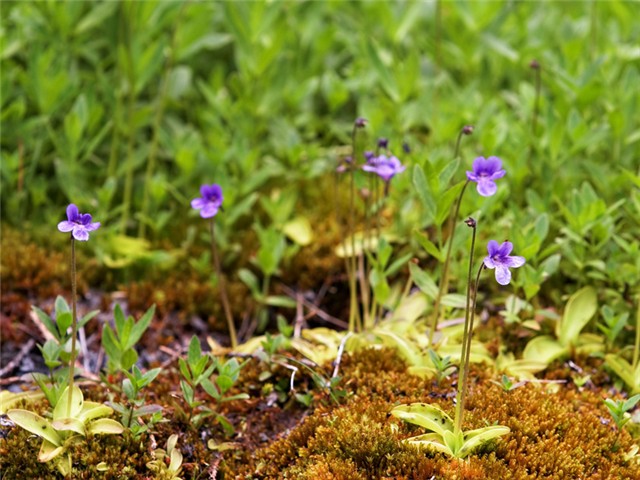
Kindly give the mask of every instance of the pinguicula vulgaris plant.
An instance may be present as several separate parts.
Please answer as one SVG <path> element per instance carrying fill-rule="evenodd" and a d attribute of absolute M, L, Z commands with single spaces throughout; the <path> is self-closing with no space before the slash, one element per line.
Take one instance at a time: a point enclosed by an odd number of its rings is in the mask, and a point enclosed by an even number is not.
<path fill-rule="evenodd" d="M 8 417 L 19 426 L 43 439 L 38 457 L 41 462 L 55 461 L 58 471 L 66 476 L 72 472 L 72 460 L 68 449 L 88 434 L 119 434 L 124 430 L 121 424 L 114 420 L 100 417 L 109 416 L 113 411 L 109 406 L 94 402 L 85 401 L 82 392 L 74 383 L 74 369 L 76 357 L 76 339 L 78 332 L 77 306 L 75 241 L 88 241 L 90 232 L 100 228 L 100 222 L 92 222 L 92 215 L 80 213 L 76 205 L 70 204 L 67 208 L 67 220 L 59 223 L 57 228 L 64 233 L 71 233 L 71 267 L 72 301 L 71 318 L 68 318 L 68 308 L 64 301 L 56 301 L 57 325 L 61 350 L 66 343 L 66 331 L 71 326 L 71 349 L 68 360 L 68 378 L 64 389 L 60 395 L 47 395 L 48 399 L 55 401 L 49 414 L 51 421 L 29 410 L 13 409 L 7 412 Z M 56 367 L 57 359 L 51 347 L 43 348 L 43 352 L 50 368 Z M 52 321 L 40 316 L 49 330 L 55 335 L 56 330 Z"/>
<path fill-rule="evenodd" d="M 477 184 L 477 190 L 480 195 L 484 197 L 488 197 L 494 195 L 498 189 L 495 180 L 503 177 L 507 172 L 502 167 L 502 160 L 494 155 L 488 158 L 482 157 L 477 157 L 472 164 L 472 170 L 466 172 L 467 180 L 464 184 L 453 209 L 453 213 L 450 219 L 450 235 L 440 283 L 437 295 L 434 304 L 429 334 L 429 343 L 433 343 L 434 335 L 437 329 L 440 315 L 442 297 L 448 291 L 449 271 L 452 248 L 456 230 L 455 225 L 457 220 L 462 199 L 469 183 L 474 182 Z M 461 138 L 463 134 L 469 134 L 474 130 L 468 126 L 466 126 L 461 130 L 456 147 L 456 152 L 458 151 Z"/>
<path fill-rule="evenodd" d="M 381 210 L 379 190 L 376 178 L 384 184 L 384 199 L 388 194 L 392 178 L 404 171 L 406 167 L 388 149 L 388 140 L 384 138 L 378 139 L 376 152 L 365 151 L 363 155 L 365 163 L 361 165 L 356 164 L 357 153 L 356 138 L 358 130 L 364 128 L 368 122 L 362 118 L 357 118 L 354 124 L 351 138 L 352 142 L 351 155 L 341 162 L 337 169 L 337 173 L 348 172 L 350 176 L 349 185 L 349 212 L 344 237 L 348 239 L 349 244 L 343 244 L 350 292 L 349 330 L 353 332 L 371 328 L 376 315 L 376 302 L 371 300 L 371 289 L 368 269 L 365 265 L 365 250 L 379 247 L 380 224 L 376 214 Z M 369 189 L 365 197 L 365 230 L 362 234 L 359 249 L 356 245 L 355 218 L 355 173 L 358 169 L 373 174 L 369 179 Z M 363 324 L 358 297 L 358 284 L 360 289 L 364 320 Z M 374 239 L 372 235 L 373 228 L 371 221 L 374 215 L 376 219 L 375 231 L 378 238 Z"/>
<path fill-rule="evenodd" d="M 433 432 L 406 439 L 409 443 L 431 448 L 456 458 L 464 458 L 485 442 L 509 433 L 510 429 L 506 426 L 494 425 L 465 432 L 462 429 L 465 403 L 468 391 L 469 363 L 477 294 L 481 274 L 484 269 L 494 269 L 497 282 L 502 285 L 507 285 L 511 279 L 510 269 L 522 266 L 525 262 L 525 258 L 510 255 L 513 248 L 511 242 L 506 241 L 501 244 L 493 240 L 489 241 L 487 248 L 488 254 L 484 259 L 473 282 L 473 261 L 477 223 L 471 216 L 464 222 L 473 230 L 470 249 L 464 329 L 456 397 L 454 419 L 437 406 L 421 403 L 397 406 L 392 410 L 391 414 L 408 422 L 422 426 Z"/>
<path fill-rule="evenodd" d="M 196 198 L 191 201 L 191 207 L 200 211 L 200 217 L 210 219 L 211 254 L 213 265 L 217 278 L 219 292 L 229 331 L 231 346 L 234 349 L 237 345 L 237 336 L 233 317 L 226 289 L 226 285 L 222 270 L 215 237 L 215 225 L 214 218 L 218 212 L 222 210 L 223 196 L 222 187 L 218 184 L 207 185 L 203 184 L 200 189 L 201 197 Z"/>

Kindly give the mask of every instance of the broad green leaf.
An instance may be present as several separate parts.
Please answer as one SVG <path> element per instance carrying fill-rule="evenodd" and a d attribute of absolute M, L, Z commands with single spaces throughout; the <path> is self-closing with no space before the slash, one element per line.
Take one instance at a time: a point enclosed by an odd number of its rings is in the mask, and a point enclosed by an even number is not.
<path fill-rule="evenodd" d="M 435 219 L 437 210 L 436 202 L 433 197 L 433 194 L 423 169 L 420 165 L 415 165 L 413 171 L 413 175 L 412 179 L 414 187 L 421 201 L 423 206 L 428 214 L 430 220 Z"/>
<path fill-rule="evenodd" d="M 417 265 L 413 263 L 409 263 L 409 268 L 412 280 L 425 295 L 434 300 L 437 295 L 438 291 L 438 287 L 428 274 Z"/>
<path fill-rule="evenodd" d="M 128 342 L 123 346 L 126 348 L 133 348 L 140 339 L 149 326 L 153 318 L 155 311 L 155 304 L 150 307 L 140 319 L 139 321 L 134 324 L 129 335 Z"/>
<path fill-rule="evenodd" d="M 422 426 L 442 437 L 448 431 L 453 431 L 454 425 L 452 420 L 447 413 L 442 410 L 437 406 L 423 403 L 414 403 L 406 405 L 400 405 L 392 409 L 390 414 L 394 416 L 410 423 Z"/>
<path fill-rule="evenodd" d="M 7 416 L 16 424 L 22 428 L 44 439 L 57 447 L 62 446 L 63 442 L 60 436 L 46 419 L 30 411 L 19 409 L 12 409 L 7 412 Z"/>
<path fill-rule="evenodd" d="M 563 317 L 561 321 L 557 326 L 557 334 L 560 344 L 566 347 L 575 343 L 581 331 L 595 314 L 598 308 L 596 291 L 591 287 L 584 287 L 572 295 L 567 303 Z"/>
<path fill-rule="evenodd" d="M 414 343 L 408 341 L 403 337 L 392 332 L 380 329 L 376 329 L 374 334 L 381 339 L 383 344 L 396 349 L 399 356 L 406 360 L 409 365 L 418 365 L 421 363 L 420 358 L 420 354 Z"/>

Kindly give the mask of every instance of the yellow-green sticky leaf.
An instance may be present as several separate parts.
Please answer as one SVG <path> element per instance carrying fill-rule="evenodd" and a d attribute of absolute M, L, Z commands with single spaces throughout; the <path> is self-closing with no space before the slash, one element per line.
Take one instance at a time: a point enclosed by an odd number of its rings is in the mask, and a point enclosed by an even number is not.
<path fill-rule="evenodd" d="M 595 290 L 591 287 L 584 287 L 573 294 L 570 298 L 566 306 L 561 322 L 557 324 L 556 332 L 560 344 L 566 347 L 573 344 L 577 339 L 580 333 L 597 311 L 597 295 Z"/>
<path fill-rule="evenodd" d="M 66 449 L 61 445 L 58 446 L 46 440 L 43 440 L 38 456 L 38 460 L 41 462 L 47 462 L 55 458 L 62 453 Z"/>
<path fill-rule="evenodd" d="M 535 337 L 527 343 L 523 352 L 523 359 L 542 362 L 548 365 L 553 361 L 569 353 L 569 350 L 552 337 L 547 335 L 543 336 Z"/>
<path fill-rule="evenodd" d="M 100 472 L 106 472 L 108 469 L 107 463 L 105 462 L 100 462 L 100 463 L 96 465 L 96 470 Z"/>
<path fill-rule="evenodd" d="M 106 405 L 95 402 L 87 401 L 83 404 L 83 408 L 77 418 L 81 421 L 85 423 L 89 421 L 94 419 L 111 415 L 113 409 Z"/>
<path fill-rule="evenodd" d="M 313 240 L 313 232 L 309 220 L 303 216 L 298 216 L 284 224 L 283 230 L 284 234 L 297 244 L 301 246 L 308 246 Z"/>
<path fill-rule="evenodd" d="M 423 403 L 414 403 L 407 405 L 400 405 L 392 409 L 390 414 L 407 422 L 421 426 L 436 433 L 442 437 L 446 431 L 453 431 L 453 422 L 449 415 L 436 406 Z"/>
<path fill-rule="evenodd" d="M 12 409 L 7 412 L 7 416 L 15 423 L 22 428 L 46 440 L 56 446 L 61 446 L 63 442 L 60 436 L 46 419 L 30 411 L 19 409 Z"/>
<path fill-rule="evenodd" d="M 2 390 L 0 393 L 0 414 L 4 414 L 10 409 L 16 405 L 22 400 L 29 401 L 33 401 L 38 400 L 44 397 L 44 394 L 40 391 L 19 392 L 17 393 L 11 392 L 7 390 Z"/>
<path fill-rule="evenodd" d="M 464 435 L 465 440 L 462 446 L 457 452 L 457 458 L 464 458 L 470 454 L 475 449 L 484 443 L 495 438 L 502 436 L 510 432 L 509 428 L 505 426 L 499 426 L 490 426 L 466 432 Z"/>
<path fill-rule="evenodd" d="M 53 419 L 73 418 L 77 418 L 83 408 L 84 400 L 82 392 L 78 387 L 74 385 L 71 400 L 71 408 L 68 412 L 69 393 L 69 387 L 65 388 L 53 412 Z"/>
<path fill-rule="evenodd" d="M 118 422 L 112 419 L 100 419 L 91 423 L 88 427 L 88 431 L 93 434 L 120 434 L 124 431 L 124 427 Z"/>
<path fill-rule="evenodd" d="M 83 422 L 77 419 L 73 418 L 65 418 L 53 420 L 51 424 L 54 429 L 58 431 L 72 431 L 77 433 L 83 436 L 86 434 Z"/>

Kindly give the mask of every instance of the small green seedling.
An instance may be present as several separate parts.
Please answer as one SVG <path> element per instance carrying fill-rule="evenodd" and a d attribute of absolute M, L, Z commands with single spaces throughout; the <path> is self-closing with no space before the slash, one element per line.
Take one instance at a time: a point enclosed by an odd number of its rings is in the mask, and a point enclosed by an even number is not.
<path fill-rule="evenodd" d="M 625 424 L 632 418 L 627 412 L 634 407 L 640 400 L 640 394 L 637 394 L 624 401 L 622 400 L 605 399 L 604 402 L 619 429 L 622 429 Z"/>
<path fill-rule="evenodd" d="M 124 429 L 122 425 L 116 421 L 108 418 L 102 418 L 110 415 L 113 411 L 109 406 L 94 402 L 85 401 L 82 392 L 78 387 L 74 385 L 72 395 L 68 395 L 68 387 L 63 391 L 58 403 L 52 412 L 52 422 L 33 412 L 21 409 L 12 409 L 7 412 L 7 416 L 19 426 L 43 439 L 38 458 L 40 462 L 54 461 L 60 473 L 65 476 L 71 474 L 72 468 L 72 460 L 69 448 L 83 439 L 87 434 L 121 434 Z M 67 402 L 71 398 L 71 406 L 69 409 Z M 69 410 L 71 415 L 66 416 Z"/>
<path fill-rule="evenodd" d="M 145 397 L 140 395 L 141 390 L 152 382 L 162 370 L 159 367 L 142 373 L 135 364 L 130 372 L 124 372 L 126 376 L 122 383 L 122 391 L 125 395 L 128 401 L 128 405 L 126 404 L 112 402 L 108 404 L 121 415 L 121 422 L 125 427 L 130 429 L 132 433 L 136 438 L 148 430 L 155 424 L 163 420 L 161 415 L 162 407 L 159 405 L 145 405 Z M 150 422 L 143 423 L 138 420 L 141 416 L 152 415 Z"/>
<path fill-rule="evenodd" d="M 435 369 L 435 374 L 438 385 L 445 378 L 449 377 L 455 370 L 457 368 L 451 362 L 451 356 L 446 356 L 442 357 L 436 352 L 431 348 L 428 353 L 432 363 Z"/>
<path fill-rule="evenodd" d="M 502 387 L 504 391 L 508 392 L 513 390 L 522 386 L 527 382 L 524 381 L 514 382 L 511 378 L 504 374 L 503 374 L 501 378 L 500 382 L 492 380 L 491 379 L 492 383 L 496 384 Z"/>
<path fill-rule="evenodd" d="M 49 370 L 49 376 L 37 373 L 33 374 L 34 379 L 39 386 L 52 407 L 56 406 L 64 389 L 68 384 L 68 380 L 64 377 L 68 376 L 68 367 L 57 369 L 63 365 L 68 365 L 71 357 L 71 338 L 72 312 L 70 307 L 62 296 L 58 296 L 55 301 L 54 315 L 50 316 L 42 310 L 35 306 L 31 307 L 40 321 L 53 336 L 42 345 L 38 345 L 45 363 Z M 100 311 L 94 310 L 83 316 L 78 322 L 78 328 L 82 328 L 86 323 L 97 315 Z"/>
<path fill-rule="evenodd" d="M 390 414 L 407 422 L 421 426 L 433 432 L 405 439 L 405 443 L 429 448 L 455 458 L 461 459 L 465 458 L 483 444 L 510 432 L 509 428 L 505 426 L 494 425 L 465 432 L 461 430 L 456 434 L 454 430 L 454 422 L 448 414 L 436 406 L 422 403 L 415 403 L 407 405 L 400 405 L 391 410 Z"/>
<path fill-rule="evenodd" d="M 107 365 L 108 373 L 114 373 L 120 370 L 129 371 L 138 359 L 138 355 L 134 348 L 136 344 L 140 339 L 149 326 L 155 312 L 155 305 L 148 309 L 137 323 L 132 316 L 126 317 L 119 305 L 116 305 L 114 311 L 114 321 L 115 331 L 107 324 L 104 325 L 102 337 L 102 345 L 108 357 L 108 363 Z"/>
<path fill-rule="evenodd" d="M 188 419 L 197 428 L 204 419 L 210 416 L 215 416 L 227 434 L 232 434 L 234 430 L 232 426 L 224 416 L 213 409 L 204 406 L 205 402 L 197 400 L 195 392 L 198 385 L 218 403 L 246 399 L 250 397 L 245 393 L 227 396 L 226 394 L 236 382 L 243 364 L 239 364 L 236 358 L 232 358 L 224 362 L 208 354 L 203 354 L 197 337 L 193 336 L 190 342 L 186 359 L 179 358 L 179 368 L 183 378 L 180 383 L 184 399 L 189 409 Z M 213 382 L 210 378 L 216 370 L 218 374 Z"/>

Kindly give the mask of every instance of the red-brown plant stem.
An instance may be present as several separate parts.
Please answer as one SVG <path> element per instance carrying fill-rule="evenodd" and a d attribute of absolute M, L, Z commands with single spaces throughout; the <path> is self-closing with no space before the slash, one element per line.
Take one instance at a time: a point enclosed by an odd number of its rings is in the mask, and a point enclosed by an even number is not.
<path fill-rule="evenodd" d="M 73 395 L 74 381 L 74 369 L 76 357 L 77 318 L 77 293 L 76 270 L 76 263 L 75 240 L 73 236 L 71 236 L 71 275 L 72 297 L 72 338 L 71 353 L 69 363 L 68 396 L 67 412 L 66 413 L 68 418 L 71 418 L 71 411 Z"/>
<path fill-rule="evenodd" d="M 458 388 L 456 399 L 454 434 L 461 432 L 464 413 L 464 408 L 468 386 L 468 379 L 471 341 L 472 337 L 478 286 L 481 273 L 484 268 L 484 264 L 481 265 L 476 276 L 475 286 L 473 289 L 473 297 L 471 301 L 472 280 L 473 258 L 473 251 L 475 246 L 476 228 L 474 224 L 472 239 L 470 258 L 468 276 L 468 281 L 466 302 L 465 323 L 463 337 L 463 341 L 459 371 Z"/>
<path fill-rule="evenodd" d="M 446 257 L 443 267 L 442 279 L 439 287 L 437 296 L 434 303 L 433 313 L 429 335 L 429 345 L 432 345 L 434 334 L 437 329 L 440 313 L 440 309 L 442 297 L 448 289 L 449 275 L 449 270 L 452 248 L 454 242 L 455 232 L 455 222 L 458 216 L 461 202 L 466 188 L 471 181 L 467 179 L 456 202 L 453 215 L 449 218 L 448 227 L 450 234 Z"/>
<path fill-rule="evenodd" d="M 231 348 L 235 348 L 237 345 L 237 337 L 235 327 L 226 289 L 226 282 L 222 271 L 219 257 L 216 245 L 215 236 L 214 217 L 210 218 L 211 245 L 211 249 L 214 266 L 218 280 L 218 287 L 224 311 L 227 321 L 231 344 Z"/>

